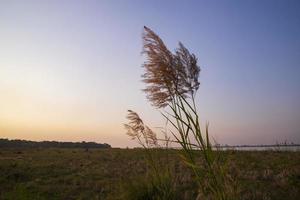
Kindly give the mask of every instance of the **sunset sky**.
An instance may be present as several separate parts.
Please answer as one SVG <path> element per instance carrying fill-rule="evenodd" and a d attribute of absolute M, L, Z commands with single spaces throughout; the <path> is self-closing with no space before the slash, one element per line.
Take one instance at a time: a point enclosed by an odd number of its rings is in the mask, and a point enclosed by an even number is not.
<path fill-rule="evenodd" d="M 145 59 L 141 54 L 142 46 L 142 34 L 144 24 L 154 30 L 171 50 L 175 49 L 179 40 L 198 57 L 201 70 L 200 79 L 201 85 L 196 98 L 202 122 L 210 121 L 210 134 L 221 144 L 270 144 L 286 141 L 300 143 L 300 1 L 287 0 L 227 1 L 157 1 L 136 1 L 90 0 L 84 1 L 48 0 L 27 1 L 0 0 L 0 138 L 36 140 L 79 141 L 87 141 L 106 142 L 115 147 L 135 146 L 134 142 L 127 137 L 123 125 L 126 121 L 126 109 L 136 110 L 148 124 L 155 128 L 164 125 L 164 120 L 159 111 L 152 107 L 141 90 L 145 87 L 140 78 L 143 71 L 141 66 Z"/>

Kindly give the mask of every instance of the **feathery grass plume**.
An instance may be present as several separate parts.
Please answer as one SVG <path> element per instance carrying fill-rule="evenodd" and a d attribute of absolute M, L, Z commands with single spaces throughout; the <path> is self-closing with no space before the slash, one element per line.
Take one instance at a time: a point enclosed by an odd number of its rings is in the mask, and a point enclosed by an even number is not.
<path fill-rule="evenodd" d="M 196 108 L 195 100 L 195 96 L 200 84 L 198 80 L 200 68 L 197 64 L 197 59 L 195 55 L 190 53 L 181 42 L 173 55 L 169 50 L 158 35 L 154 33 L 151 29 L 144 27 L 143 39 L 144 41 L 143 52 L 146 56 L 146 61 L 143 65 L 145 72 L 142 76 L 143 80 L 146 84 L 144 91 L 147 95 L 148 100 L 157 108 L 163 108 L 167 106 L 173 114 L 167 113 L 162 113 L 168 122 L 175 128 L 177 132 L 171 132 L 177 143 L 181 145 L 184 153 L 182 156 L 183 161 L 192 169 L 201 188 L 203 193 L 209 198 L 223 200 L 231 198 L 229 186 L 226 179 L 224 163 L 220 160 L 220 153 L 217 151 L 213 151 L 209 138 L 207 125 L 205 130 L 205 134 L 202 135 L 199 119 Z M 204 161 L 204 163 L 200 165 L 197 161 L 199 151 L 195 151 L 195 148 L 200 149 L 200 154 Z"/>
<path fill-rule="evenodd" d="M 129 121 L 129 123 L 124 125 L 126 130 L 127 130 L 127 135 L 131 137 L 133 140 L 137 139 L 139 144 L 143 146 L 148 148 L 153 147 L 157 147 L 158 145 L 156 134 L 156 133 L 143 123 L 143 121 L 136 112 L 132 111 L 133 110 L 128 110 L 128 113 L 127 118 Z"/>
<path fill-rule="evenodd" d="M 145 91 L 149 100 L 155 107 L 160 108 L 167 106 L 174 96 L 178 94 L 185 96 L 188 94 L 193 95 L 199 86 L 198 78 L 200 70 L 199 66 L 197 64 L 197 58 L 186 49 L 182 43 L 179 43 L 179 47 L 174 55 L 169 51 L 161 39 L 150 29 L 144 26 L 143 42 L 144 40 L 143 52 L 147 57 L 147 61 L 143 65 L 145 72 L 142 76 L 143 80 L 146 84 Z"/>

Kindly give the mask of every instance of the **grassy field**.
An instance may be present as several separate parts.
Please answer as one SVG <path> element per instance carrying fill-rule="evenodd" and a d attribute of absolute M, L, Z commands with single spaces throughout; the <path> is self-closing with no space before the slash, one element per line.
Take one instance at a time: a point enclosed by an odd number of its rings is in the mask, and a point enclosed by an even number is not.
<path fill-rule="evenodd" d="M 41 199 L 124 199 L 124 192 L 133 185 L 139 185 L 141 189 L 147 173 L 147 165 L 144 154 L 143 149 L 97 149 L 87 151 L 83 149 L 0 149 L 0 199 L 26 199 L 30 200 Z M 300 152 L 259 151 L 255 152 L 231 151 L 227 151 L 228 160 L 230 172 L 230 176 L 235 178 L 239 184 L 239 191 L 240 199 L 300 199 Z M 195 199 L 197 192 L 197 187 L 188 168 L 179 162 L 178 154 L 177 150 L 170 150 L 168 163 L 171 167 L 177 194 L 179 199 Z M 163 161 L 166 152 L 159 149 Z"/>

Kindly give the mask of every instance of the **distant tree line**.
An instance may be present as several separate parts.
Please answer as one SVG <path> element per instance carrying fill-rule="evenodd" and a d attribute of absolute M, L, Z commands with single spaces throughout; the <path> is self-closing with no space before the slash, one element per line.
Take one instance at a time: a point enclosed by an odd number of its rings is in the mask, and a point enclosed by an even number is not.
<path fill-rule="evenodd" d="M 94 148 L 111 148 L 111 146 L 110 145 L 105 143 L 101 144 L 102 143 L 88 142 L 84 142 L 86 141 L 80 142 L 67 142 L 47 141 L 41 141 L 41 142 L 22 140 L 18 140 L 0 139 L 0 148 L 83 148 L 87 149 Z"/>

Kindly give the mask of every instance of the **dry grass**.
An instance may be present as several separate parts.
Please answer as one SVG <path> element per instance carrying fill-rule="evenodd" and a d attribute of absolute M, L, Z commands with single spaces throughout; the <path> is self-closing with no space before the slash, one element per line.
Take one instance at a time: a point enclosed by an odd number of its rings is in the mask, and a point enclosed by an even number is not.
<path fill-rule="evenodd" d="M 87 152 L 81 149 L 41 149 L 21 150 L 10 149 L 8 150 L 0 149 L 0 199 L 14 199 L 12 200 L 24 199 L 120 199 L 124 190 L 124 184 L 128 184 L 129 181 L 138 181 L 147 174 L 147 166 L 144 151 L 141 149 L 123 149 L 91 150 Z M 229 158 L 229 164 L 231 169 L 229 172 L 230 176 L 234 176 L 240 181 L 240 199 L 283 199 L 296 200 L 300 198 L 300 152 L 276 152 L 272 151 L 250 152 L 225 152 Z M 192 175 L 185 165 L 181 164 L 177 156 L 178 150 L 170 150 L 169 154 L 170 158 L 171 173 L 175 181 L 178 197 L 181 199 L 193 199 L 197 194 L 197 188 Z M 159 155 L 166 156 L 163 150 Z"/>

